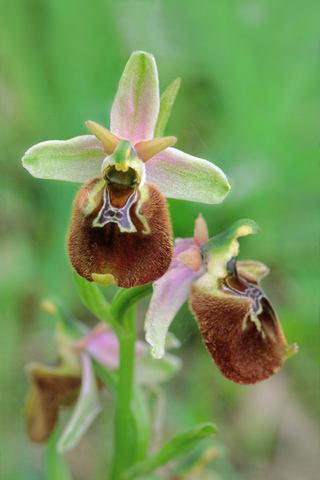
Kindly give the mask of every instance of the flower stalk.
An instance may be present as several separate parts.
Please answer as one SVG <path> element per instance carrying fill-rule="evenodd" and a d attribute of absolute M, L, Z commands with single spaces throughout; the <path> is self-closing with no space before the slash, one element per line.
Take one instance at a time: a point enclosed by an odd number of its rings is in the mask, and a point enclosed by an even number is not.
<path fill-rule="evenodd" d="M 134 459 L 135 437 L 133 421 L 131 413 L 132 409 L 131 400 L 134 387 L 134 370 L 135 348 L 136 335 L 135 328 L 135 305 L 139 300 L 152 293 L 152 285 L 146 285 L 144 286 L 135 288 L 128 290 L 119 290 L 112 303 L 111 310 L 113 316 L 117 321 L 120 328 L 117 329 L 117 335 L 119 342 L 120 352 L 118 376 L 118 383 L 116 397 L 116 408 L 113 456 L 109 476 L 109 480 L 121 480 L 122 474 L 130 465 Z"/>
<path fill-rule="evenodd" d="M 109 476 L 109 480 L 121 480 L 123 471 L 130 465 L 134 456 L 134 431 L 131 413 L 131 404 L 134 376 L 134 360 L 136 333 L 135 332 L 135 307 L 131 307 L 127 312 L 125 318 L 126 330 L 118 335 L 120 350 L 120 363 L 118 375 L 118 385 L 116 397 L 116 407 L 113 457 Z"/>

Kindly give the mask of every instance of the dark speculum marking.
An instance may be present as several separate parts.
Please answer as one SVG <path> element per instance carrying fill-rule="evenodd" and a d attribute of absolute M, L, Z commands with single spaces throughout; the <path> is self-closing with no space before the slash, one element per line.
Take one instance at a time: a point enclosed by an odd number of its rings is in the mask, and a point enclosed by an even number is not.
<path fill-rule="evenodd" d="M 136 229 L 131 220 L 130 215 L 130 209 L 132 205 L 136 202 L 138 198 L 138 194 L 135 189 L 128 198 L 125 204 L 121 207 L 117 207 L 113 206 L 111 202 L 110 197 L 108 186 L 104 189 L 103 199 L 104 199 L 103 205 L 97 217 L 93 222 L 93 227 L 101 227 L 105 226 L 109 222 L 117 223 L 121 232 L 136 232 Z"/>
<path fill-rule="evenodd" d="M 265 294 L 261 288 L 257 285 L 248 281 L 242 277 L 239 276 L 237 271 L 236 264 L 236 257 L 233 257 L 227 264 L 227 269 L 229 276 L 226 280 L 226 285 L 227 289 L 234 293 L 238 296 L 251 299 L 252 301 L 251 309 L 254 315 L 257 315 L 261 313 L 263 308 L 261 303 L 263 298 L 268 301 Z"/>
<path fill-rule="evenodd" d="M 108 184 L 113 184 L 120 185 L 125 187 L 134 188 L 138 183 L 138 177 L 137 173 L 133 168 L 129 167 L 127 171 L 117 170 L 114 165 L 109 166 L 105 172 L 104 176 Z"/>

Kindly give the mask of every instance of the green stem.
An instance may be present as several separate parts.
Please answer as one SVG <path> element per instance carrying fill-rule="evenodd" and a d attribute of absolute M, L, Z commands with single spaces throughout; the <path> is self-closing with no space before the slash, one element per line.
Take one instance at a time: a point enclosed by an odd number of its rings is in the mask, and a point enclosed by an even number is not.
<path fill-rule="evenodd" d="M 134 436 L 131 412 L 131 403 L 133 384 L 134 364 L 135 342 L 136 338 L 135 329 L 135 308 L 130 308 L 123 319 L 125 323 L 125 330 L 122 330 L 118 335 L 120 350 L 120 362 L 118 376 L 118 383 L 116 403 L 115 432 L 114 452 L 109 477 L 110 480 L 121 480 L 123 472 L 129 466 L 132 461 L 133 450 L 135 446 L 134 443 Z"/>
<path fill-rule="evenodd" d="M 123 289 L 119 290 L 115 296 L 112 302 L 111 309 L 111 315 L 116 319 L 118 324 L 125 328 L 126 328 L 125 319 L 128 309 L 135 305 L 139 301 L 145 297 L 152 294 L 152 284 L 149 284 L 138 287 L 135 287 L 127 290 Z"/>
<path fill-rule="evenodd" d="M 53 431 L 46 444 L 45 459 L 45 466 L 46 472 L 45 476 L 46 480 L 53 480 L 57 479 L 62 480 L 72 480 L 72 478 L 64 459 L 57 451 L 57 444 L 59 439 L 61 435 L 61 431 L 59 426 L 57 425 Z"/>
<path fill-rule="evenodd" d="M 137 447 L 136 442 L 135 428 L 132 415 L 132 403 L 133 385 L 134 365 L 135 343 L 136 338 L 135 327 L 135 304 L 144 297 L 152 293 L 152 284 L 125 290 L 119 290 L 112 302 L 110 313 L 118 325 L 115 331 L 118 337 L 120 352 L 120 360 L 117 386 L 114 443 L 114 449 L 109 476 L 109 480 L 122 480 L 124 471 L 131 465 L 134 460 L 135 452 Z"/>

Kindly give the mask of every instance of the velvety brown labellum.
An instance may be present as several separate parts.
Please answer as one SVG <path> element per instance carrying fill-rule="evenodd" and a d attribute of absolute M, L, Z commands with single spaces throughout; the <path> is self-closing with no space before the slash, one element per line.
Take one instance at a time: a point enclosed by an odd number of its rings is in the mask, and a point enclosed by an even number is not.
<path fill-rule="evenodd" d="M 83 215 L 86 204 L 86 198 L 94 186 L 100 181 L 102 177 L 96 177 L 82 187 L 75 198 L 71 223 L 68 234 L 67 243 L 68 255 L 73 268 L 81 276 L 92 282 L 92 273 L 113 275 L 118 286 L 125 288 L 129 288 L 149 283 L 161 277 L 167 270 L 171 262 L 173 252 L 171 223 L 165 199 L 160 191 L 153 184 L 146 182 L 142 189 L 146 189 L 146 199 L 139 208 L 139 214 L 144 217 L 150 229 L 150 233 L 145 233 L 145 227 L 136 214 L 136 210 L 140 195 L 139 191 L 138 200 L 130 207 L 130 218 L 137 231 L 133 232 L 121 232 L 117 223 L 110 222 L 103 226 L 92 227 L 92 223 L 97 216 L 103 204 L 103 191 L 97 198 L 95 210 L 87 216 Z"/>
<path fill-rule="evenodd" d="M 25 412 L 28 436 L 33 441 L 37 443 L 44 442 L 50 435 L 58 419 L 58 415 L 59 407 L 72 405 L 77 399 L 80 390 L 81 382 L 81 378 L 79 377 L 68 375 L 51 374 L 46 370 L 42 372 L 40 368 L 35 368 L 30 373 L 33 385 L 26 401 Z"/>
<path fill-rule="evenodd" d="M 223 291 L 224 295 L 213 296 L 198 289 L 194 286 L 190 298 L 190 307 L 196 317 L 206 345 L 213 359 L 223 375 L 230 380 L 239 384 L 254 384 L 266 379 L 276 373 L 282 366 L 284 356 L 287 350 L 287 345 L 277 316 L 268 299 L 263 294 L 259 299 L 260 312 L 254 313 L 254 301 L 250 298 L 239 296 L 232 292 Z"/>

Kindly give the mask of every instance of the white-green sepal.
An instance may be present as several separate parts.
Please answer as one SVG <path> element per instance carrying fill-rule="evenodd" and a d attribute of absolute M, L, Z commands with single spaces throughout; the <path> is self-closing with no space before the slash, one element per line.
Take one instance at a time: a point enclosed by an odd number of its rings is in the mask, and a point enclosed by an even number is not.
<path fill-rule="evenodd" d="M 30 148 L 25 154 L 22 160 L 22 164 L 29 172 L 33 176 L 39 178 L 84 183 L 100 174 L 103 161 L 106 156 L 100 143 L 94 135 L 85 135 L 66 140 L 55 140 L 42 142 Z"/>
<path fill-rule="evenodd" d="M 230 187 L 226 176 L 219 167 L 208 161 L 200 158 L 194 157 L 174 148 L 168 148 L 151 159 L 146 165 L 146 176 L 148 180 L 156 185 L 161 190 L 165 197 L 211 204 L 221 203 L 229 191 Z"/>

